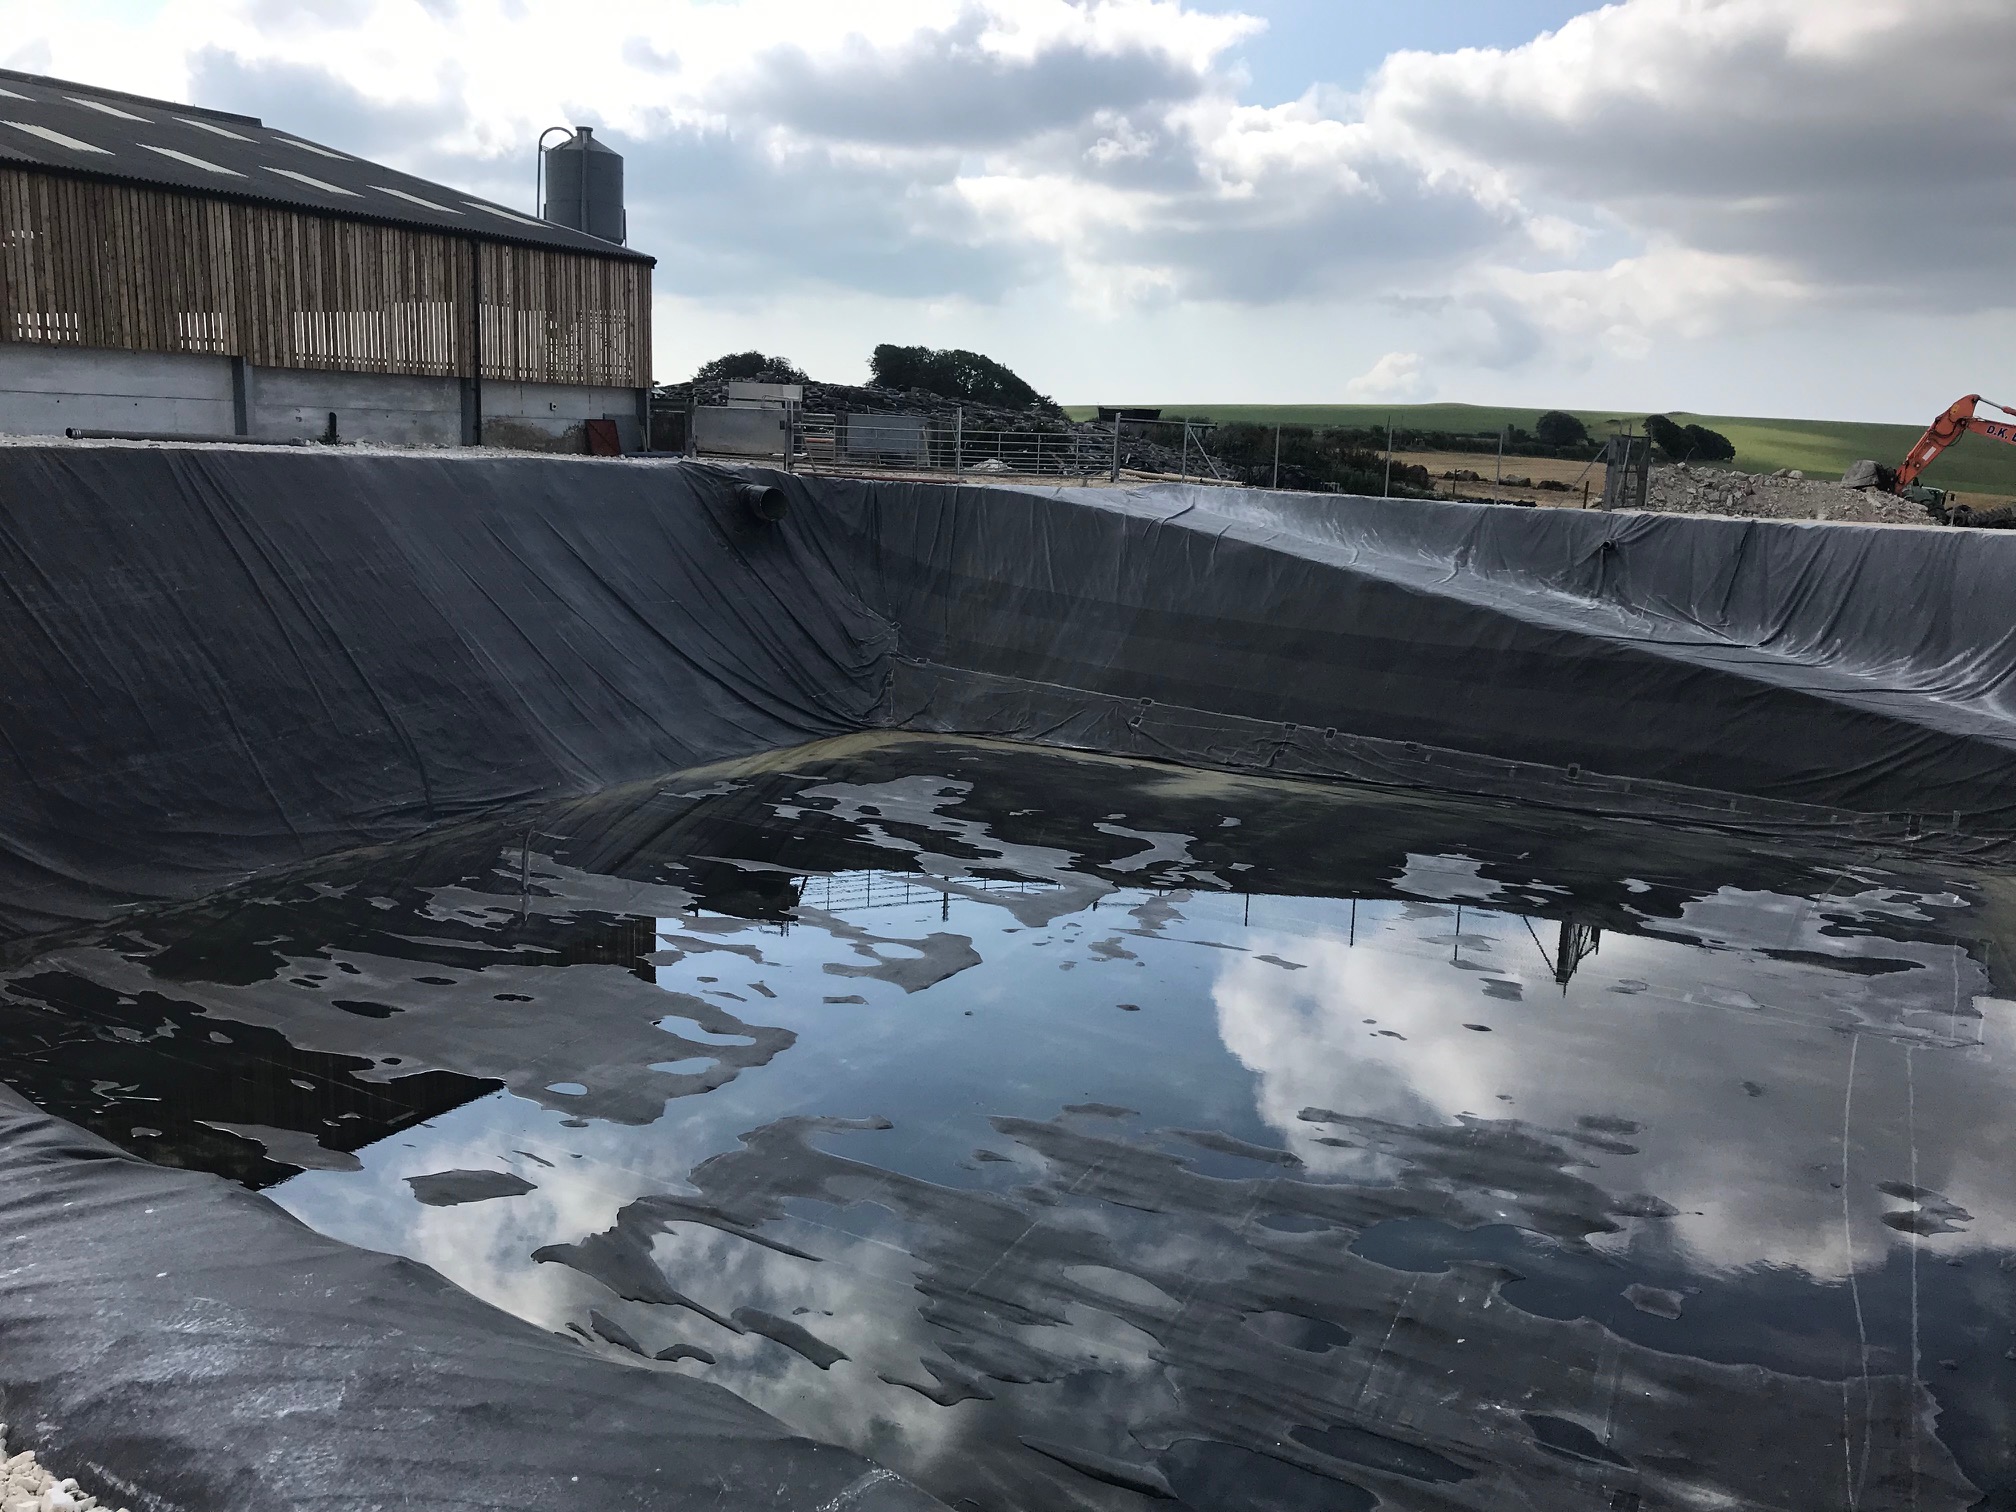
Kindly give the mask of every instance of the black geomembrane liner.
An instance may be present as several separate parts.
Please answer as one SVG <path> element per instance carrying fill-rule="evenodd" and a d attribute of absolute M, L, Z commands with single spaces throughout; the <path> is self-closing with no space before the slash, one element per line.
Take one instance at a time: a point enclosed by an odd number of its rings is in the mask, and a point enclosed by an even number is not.
<path fill-rule="evenodd" d="M 734 494 L 743 473 L 670 463 L 117 446 L 16 446 L 0 459 L 0 926 L 19 959 L 35 935 L 456 820 L 838 735 L 895 727 L 985 734 L 1219 767 L 1436 785 L 1630 814 L 1673 813 L 1774 832 L 1876 825 L 2002 840 L 2016 827 L 2016 746 L 2010 716 L 2016 540 L 1972 532 L 1636 516 L 1197 489 L 1039 491 L 788 477 L 789 516 L 760 522 Z M 243 1508 L 574 1504 L 617 1507 L 745 1506 L 894 1508 L 931 1504 L 863 1459 L 801 1439 L 723 1391 L 607 1363 L 503 1318 L 422 1268 L 324 1240 L 223 1181 L 132 1162 L 11 1100 L 0 1106 L 0 1394 L 13 1421 L 42 1421 L 53 1460 L 149 1474 L 161 1505 Z"/>

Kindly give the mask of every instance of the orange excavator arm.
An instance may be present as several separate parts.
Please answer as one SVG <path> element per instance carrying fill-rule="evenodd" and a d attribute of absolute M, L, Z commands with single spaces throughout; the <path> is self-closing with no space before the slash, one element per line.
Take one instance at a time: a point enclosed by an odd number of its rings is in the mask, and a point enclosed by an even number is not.
<path fill-rule="evenodd" d="M 1925 468 L 1963 435 L 1971 432 L 2016 446 L 2016 425 L 1979 416 L 1976 409 L 1984 404 L 2016 419 L 2016 411 L 1974 394 L 1959 400 L 1937 419 L 1913 448 L 1898 470 L 1897 487 L 1901 489 L 1913 486 Z"/>

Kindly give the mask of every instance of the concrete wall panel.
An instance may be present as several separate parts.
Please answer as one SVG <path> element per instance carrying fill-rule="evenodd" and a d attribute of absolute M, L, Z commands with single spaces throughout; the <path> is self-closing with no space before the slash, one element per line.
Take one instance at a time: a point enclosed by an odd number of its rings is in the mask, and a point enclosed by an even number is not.
<path fill-rule="evenodd" d="M 456 378 L 259 368 L 251 375 L 248 414 L 251 434 L 262 437 L 320 437 L 333 410 L 341 440 L 417 446 L 454 446 L 463 442 L 462 381 Z"/>
<path fill-rule="evenodd" d="M 484 408 L 487 417 L 570 423 L 613 414 L 636 414 L 639 392 L 633 388 L 497 382 L 487 379 L 484 384 Z"/>
<path fill-rule="evenodd" d="M 0 342 L 0 433 L 61 435 L 66 427 L 230 435 L 235 429 L 231 359 L 217 356 L 146 353 Z M 246 373 L 246 431 L 258 438 L 321 437 L 334 411 L 341 440 L 448 448 L 465 439 L 465 384 L 461 378 L 256 367 Z M 563 452 L 584 451 L 584 420 L 638 412 L 637 389 L 488 381 L 482 386 L 487 444 Z"/>
<path fill-rule="evenodd" d="M 61 435 L 67 427 L 229 433 L 233 428 L 231 366 L 228 358 L 198 355 L 145 353 L 0 342 L 0 433 Z"/>
<path fill-rule="evenodd" d="M 614 415 L 635 416 L 638 411 L 638 390 L 625 388 L 499 382 L 487 379 L 483 386 L 484 436 L 485 444 L 547 451 L 573 453 L 587 450 L 583 421 Z"/>

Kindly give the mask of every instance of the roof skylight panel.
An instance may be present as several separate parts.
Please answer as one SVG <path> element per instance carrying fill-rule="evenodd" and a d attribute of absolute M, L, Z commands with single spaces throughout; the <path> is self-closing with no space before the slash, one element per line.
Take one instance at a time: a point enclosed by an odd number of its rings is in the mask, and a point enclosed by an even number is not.
<path fill-rule="evenodd" d="M 109 116 L 131 121 L 151 124 L 151 118 L 136 114 L 103 102 L 75 96 L 63 97 L 71 103 L 100 112 Z"/>
<path fill-rule="evenodd" d="M 331 193 L 347 197 L 360 197 L 353 191 L 297 171 L 267 165 L 269 172 L 286 177 L 306 185 Z"/>
<path fill-rule="evenodd" d="M 31 123 L 7 120 L 4 124 L 71 150 L 101 155 L 110 155 L 108 150 L 72 137 L 48 127 Z"/>
<path fill-rule="evenodd" d="M 348 157 L 344 154 L 303 141 L 275 133 L 274 139 L 278 142 L 328 158 L 340 161 L 349 161 Z"/>
<path fill-rule="evenodd" d="M 382 185 L 372 185 L 377 192 L 396 197 L 416 205 L 449 214 L 460 216 L 462 212 L 406 191 Z"/>
<path fill-rule="evenodd" d="M 202 158 L 172 149 L 145 143 L 140 143 L 145 149 L 171 159 L 215 174 L 243 178 L 244 174 L 236 170 L 219 165 Z"/>
<path fill-rule="evenodd" d="M 187 117 L 175 117 L 180 123 L 233 140 L 243 142 L 250 142 L 255 140 L 238 132 L 214 123 Z"/>
<path fill-rule="evenodd" d="M 473 201 L 464 201 L 465 205 L 492 215 L 524 225 L 541 228 L 549 228 L 549 223 L 531 219 L 495 206 Z"/>

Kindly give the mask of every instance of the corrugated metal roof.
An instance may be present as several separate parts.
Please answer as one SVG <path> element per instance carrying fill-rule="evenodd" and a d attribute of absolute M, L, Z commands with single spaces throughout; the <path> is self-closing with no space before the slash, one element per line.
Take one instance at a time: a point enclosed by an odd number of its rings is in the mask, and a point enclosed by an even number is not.
<path fill-rule="evenodd" d="M 155 100 L 51 78 L 0 70 L 0 164 L 20 164 L 156 187 L 265 202 L 292 208 L 495 240 L 649 261 L 643 254 L 266 126 L 256 118 Z"/>

